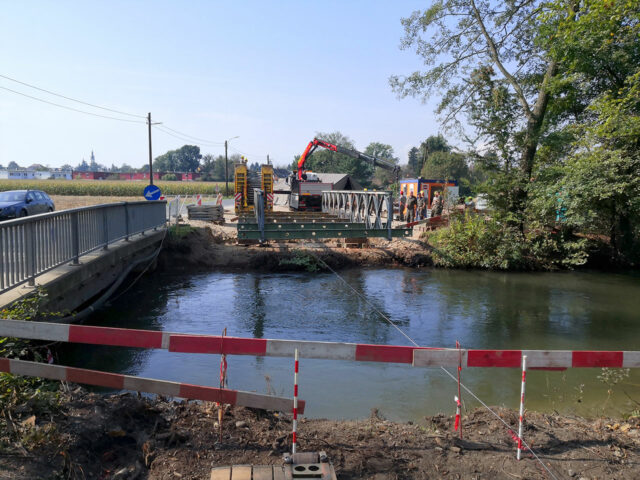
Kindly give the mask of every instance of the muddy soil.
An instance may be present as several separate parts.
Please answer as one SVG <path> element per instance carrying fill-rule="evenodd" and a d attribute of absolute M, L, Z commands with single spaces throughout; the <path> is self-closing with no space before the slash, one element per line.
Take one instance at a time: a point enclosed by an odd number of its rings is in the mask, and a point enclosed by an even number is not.
<path fill-rule="evenodd" d="M 79 387 L 63 396 L 61 410 L 48 414 L 39 414 L 26 423 L 31 439 L 38 438 L 37 442 L 14 444 L 9 451 L 0 452 L 0 478 L 9 480 L 56 479 L 208 479 L 212 468 L 237 464 L 282 464 L 282 454 L 290 451 L 291 416 L 280 413 L 228 407 L 224 413 L 222 442 L 218 441 L 217 410 L 213 404 L 171 401 L 163 398 L 145 398 L 132 393 L 109 395 L 90 393 Z M 538 479 L 553 478 L 528 451 L 517 462 L 512 432 L 486 410 L 478 410 L 463 416 L 463 440 L 453 430 L 453 417 L 441 415 L 427 417 L 415 424 L 391 423 L 373 411 L 370 418 L 357 421 L 300 420 L 297 451 L 325 451 L 334 465 L 339 479 L 347 480 L 366 479 Z M 640 418 L 623 421 L 605 419 L 589 420 L 534 413 L 529 413 L 526 420 L 525 439 L 556 478 L 594 479 L 637 479 L 640 471 Z M 517 412 L 498 408 L 497 414 L 510 425 L 516 426 Z M 20 425 L 34 413 L 26 409 L 13 421 Z"/>
<path fill-rule="evenodd" d="M 372 239 L 363 248 L 347 248 L 332 241 L 318 242 L 302 241 L 274 242 L 265 246 L 253 245 L 238 245 L 235 226 L 221 226 L 203 222 L 190 222 L 191 230 L 186 227 L 176 235 L 168 235 L 158 261 L 160 269 L 176 272 L 208 271 L 214 269 L 246 269 L 274 271 L 309 270 L 309 263 L 300 257 L 310 257 L 320 270 L 324 268 L 323 261 L 333 269 L 357 266 L 410 266 L 415 267 L 432 265 L 430 253 L 427 245 L 415 239 L 407 239 L 388 241 L 380 239 Z"/>

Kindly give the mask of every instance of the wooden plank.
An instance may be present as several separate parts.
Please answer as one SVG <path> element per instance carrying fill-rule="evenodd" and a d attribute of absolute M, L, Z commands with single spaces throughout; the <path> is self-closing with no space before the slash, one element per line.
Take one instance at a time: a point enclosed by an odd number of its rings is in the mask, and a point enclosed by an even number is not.
<path fill-rule="evenodd" d="M 273 469 L 273 480 L 284 480 L 286 479 L 285 474 L 285 467 L 281 466 L 274 466 Z M 290 472 L 290 467 L 289 470 Z"/>
<path fill-rule="evenodd" d="M 252 465 L 233 465 L 231 473 L 232 473 L 231 480 L 251 480 L 252 474 Z"/>
<path fill-rule="evenodd" d="M 257 466 L 253 465 L 253 480 L 273 480 L 273 471 L 274 467 L 262 465 L 263 466 Z M 281 468 L 280 466 L 275 468 Z"/>
<path fill-rule="evenodd" d="M 218 467 L 213 469 L 212 468 L 210 480 L 230 480 L 231 476 L 231 467 Z"/>

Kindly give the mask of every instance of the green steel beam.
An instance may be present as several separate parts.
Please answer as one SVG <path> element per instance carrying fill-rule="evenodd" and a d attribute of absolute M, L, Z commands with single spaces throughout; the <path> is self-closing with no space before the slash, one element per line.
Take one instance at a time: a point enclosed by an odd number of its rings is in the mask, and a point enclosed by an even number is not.
<path fill-rule="evenodd" d="M 380 237 L 385 238 L 388 236 L 388 229 L 367 229 L 361 228 L 353 229 L 349 228 L 345 229 L 295 229 L 285 228 L 273 230 L 264 229 L 265 240 L 297 239 L 340 238 L 376 238 Z M 254 224 L 252 229 L 238 230 L 238 240 L 244 240 L 261 239 L 261 233 Z M 412 235 L 412 228 L 407 228 L 403 229 L 391 229 L 392 237 L 408 237 Z"/>
<path fill-rule="evenodd" d="M 346 231 L 356 229 L 364 230 L 368 227 L 363 223 L 348 223 L 343 222 L 337 223 L 265 223 L 264 227 L 265 231 L 278 231 L 282 230 L 286 231 L 311 230 L 319 230 Z M 242 231 L 259 230 L 259 229 L 256 223 L 251 224 L 247 223 L 245 224 L 239 224 L 237 228 L 238 231 Z"/>

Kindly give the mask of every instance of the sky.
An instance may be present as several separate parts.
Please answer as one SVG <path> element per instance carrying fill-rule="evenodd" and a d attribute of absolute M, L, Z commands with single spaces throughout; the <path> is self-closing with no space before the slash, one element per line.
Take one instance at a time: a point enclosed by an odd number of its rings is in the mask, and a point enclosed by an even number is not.
<path fill-rule="evenodd" d="M 187 144 L 200 144 L 201 153 L 224 154 L 224 141 L 229 139 L 229 154 L 243 153 L 253 162 L 265 163 L 267 154 L 275 165 L 289 165 L 317 133 L 339 131 L 351 138 L 360 151 L 373 141 L 390 144 L 402 163 L 406 163 L 409 149 L 440 130 L 433 111 L 437 99 L 425 104 L 414 98 L 399 99 L 389 86 L 389 77 L 422 69 L 421 59 L 413 52 L 399 50 L 403 29 L 400 19 L 429 4 L 424 1 L 257 1 L 30 1 L 0 0 L 0 74 L 62 95 L 137 116 L 126 116 L 65 100 L 0 77 L 0 166 L 15 161 L 22 166 L 38 163 L 52 167 L 68 164 L 75 166 L 95 152 L 96 162 L 109 166 L 127 164 L 138 168 L 148 163 L 147 113 L 151 112 L 153 122 L 163 122 L 152 130 L 154 157 Z M 134 122 L 106 119 L 59 108 L 10 92 L 6 88 L 65 106 Z M 207 142 L 169 136 L 165 127 Z"/>

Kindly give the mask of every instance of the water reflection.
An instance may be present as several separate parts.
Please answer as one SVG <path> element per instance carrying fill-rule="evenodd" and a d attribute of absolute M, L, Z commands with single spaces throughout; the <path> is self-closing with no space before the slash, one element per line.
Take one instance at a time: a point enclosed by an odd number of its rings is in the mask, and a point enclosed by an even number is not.
<path fill-rule="evenodd" d="M 157 276 L 143 279 L 108 308 L 96 314 L 87 324 L 219 335 L 226 326 L 229 335 L 273 338 L 409 345 L 409 341 L 382 316 L 388 317 L 421 345 L 454 347 L 456 339 L 466 348 L 595 349 L 639 349 L 640 333 L 637 309 L 640 292 L 640 276 L 577 273 L 563 274 L 510 274 L 483 272 L 396 269 L 354 270 L 341 272 L 345 282 L 330 273 L 302 274 L 215 273 L 185 277 Z M 309 402 L 309 416 L 363 417 L 375 406 L 394 419 L 406 419 L 452 409 L 456 387 L 439 369 L 417 369 L 409 366 L 310 360 L 301 363 L 301 391 Z M 65 364 L 177 381 L 216 385 L 219 357 L 211 355 L 181 355 L 165 351 L 102 347 L 72 346 L 61 352 Z M 597 379 L 599 368 L 557 372 L 533 372 L 529 377 L 529 408 L 597 413 L 607 395 L 605 385 Z M 231 388 L 266 392 L 268 388 L 282 394 L 289 394 L 292 371 L 291 359 L 244 357 L 229 357 Z M 516 406 L 519 395 L 518 370 L 465 369 L 462 379 L 488 403 Z M 617 387 L 620 391 L 606 407 L 623 410 L 631 403 L 621 391 L 640 399 L 640 376 L 635 371 Z"/>

